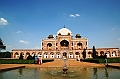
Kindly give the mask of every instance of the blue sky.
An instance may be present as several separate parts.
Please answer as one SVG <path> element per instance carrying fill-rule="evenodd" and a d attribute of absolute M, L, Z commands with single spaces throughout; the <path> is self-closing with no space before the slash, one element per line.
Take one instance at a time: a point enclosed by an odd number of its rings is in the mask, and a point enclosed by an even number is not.
<path fill-rule="evenodd" d="M 72 31 L 73 35 L 74 38 L 78 32 L 81 36 L 89 38 L 88 39 L 89 48 L 92 48 L 93 44 L 96 48 L 111 47 L 115 47 L 120 48 L 120 0 L 0 0 L 0 37 L 3 41 L 7 48 L 5 51 L 10 51 L 13 49 L 32 49 L 41 48 L 41 40 L 46 37 L 50 34 L 56 35 L 57 31 L 65 26 Z"/>

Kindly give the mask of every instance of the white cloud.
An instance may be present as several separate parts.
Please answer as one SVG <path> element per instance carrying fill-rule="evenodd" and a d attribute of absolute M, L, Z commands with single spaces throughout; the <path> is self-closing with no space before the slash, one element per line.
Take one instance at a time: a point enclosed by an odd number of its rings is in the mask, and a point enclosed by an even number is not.
<path fill-rule="evenodd" d="M 77 17 L 75 15 L 71 14 L 68 16 L 73 17 Z"/>
<path fill-rule="evenodd" d="M 20 40 L 19 42 L 21 43 L 28 44 L 29 44 L 29 41 Z"/>
<path fill-rule="evenodd" d="M 79 14 L 71 14 L 68 16 L 73 17 L 79 17 L 81 15 Z"/>
<path fill-rule="evenodd" d="M 118 41 L 120 41 L 120 38 L 118 38 Z"/>
<path fill-rule="evenodd" d="M 112 28 L 112 30 L 115 30 L 115 28 Z"/>
<path fill-rule="evenodd" d="M 21 31 L 17 31 L 17 33 L 21 33 Z"/>
<path fill-rule="evenodd" d="M 76 17 L 81 15 L 79 14 L 75 14 Z"/>
<path fill-rule="evenodd" d="M 2 18 L 0 18 L 0 25 L 1 27 L 7 25 L 8 25 L 8 23 L 6 19 Z"/>

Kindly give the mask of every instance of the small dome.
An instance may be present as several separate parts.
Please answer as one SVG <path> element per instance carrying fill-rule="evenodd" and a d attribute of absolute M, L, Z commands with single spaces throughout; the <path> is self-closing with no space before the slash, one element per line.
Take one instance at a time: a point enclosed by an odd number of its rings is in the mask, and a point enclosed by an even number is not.
<path fill-rule="evenodd" d="M 50 38 L 54 38 L 52 34 L 51 34 L 47 37 Z"/>
<path fill-rule="evenodd" d="M 57 33 L 56 36 L 61 35 L 71 35 L 72 37 L 72 32 L 68 29 L 64 27 L 65 28 L 60 29 Z"/>
<path fill-rule="evenodd" d="M 75 38 L 76 37 L 77 38 L 81 38 L 80 34 L 76 34 Z"/>

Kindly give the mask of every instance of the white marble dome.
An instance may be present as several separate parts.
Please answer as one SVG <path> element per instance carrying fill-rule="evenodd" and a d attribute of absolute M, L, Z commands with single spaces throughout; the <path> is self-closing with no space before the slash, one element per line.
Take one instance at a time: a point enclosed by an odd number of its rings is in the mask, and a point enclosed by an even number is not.
<path fill-rule="evenodd" d="M 68 29 L 64 27 L 65 28 L 61 28 L 57 33 L 56 36 L 61 35 L 71 35 L 72 37 L 72 32 Z"/>

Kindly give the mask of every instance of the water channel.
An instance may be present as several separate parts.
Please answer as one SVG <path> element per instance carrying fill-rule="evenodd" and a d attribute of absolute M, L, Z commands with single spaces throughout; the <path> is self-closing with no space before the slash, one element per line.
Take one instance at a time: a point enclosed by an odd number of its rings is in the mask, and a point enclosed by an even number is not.
<path fill-rule="evenodd" d="M 120 79 L 120 71 L 119 69 L 109 68 L 100 68 L 84 67 L 76 67 L 76 68 L 74 67 L 68 68 L 67 74 L 63 74 L 62 68 L 56 68 L 52 67 L 54 68 L 21 68 L 13 70 L 8 71 L 0 72 L 0 79 Z"/>

